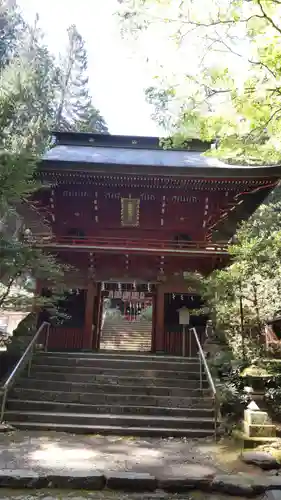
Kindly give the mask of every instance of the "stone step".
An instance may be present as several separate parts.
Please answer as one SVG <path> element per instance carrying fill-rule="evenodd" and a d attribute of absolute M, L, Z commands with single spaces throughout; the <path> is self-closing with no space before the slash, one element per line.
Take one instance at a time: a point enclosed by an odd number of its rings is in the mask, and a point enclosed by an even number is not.
<path fill-rule="evenodd" d="M 100 394 L 109 394 L 113 391 L 119 395 L 128 395 L 133 394 L 137 395 L 158 396 L 168 396 L 179 397 L 179 398 L 188 396 L 199 397 L 207 391 L 207 383 L 204 384 L 202 392 L 200 389 L 198 381 L 186 381 L 185 388 L 173 387 L 165 387 L 126 385 L 115 385 L 117 386 L 93 383 L 70 382 L 63 380 L 64 381 L 40 379 L 30 377 L 28 378 L 22 378 L 18 380 L 17 387 L 22 388 L 31 388 L 41 390 L 72 392 L 84 392 Z"/>
<path fill-rule="evenodd" d="M 124 320 L 118 321 L 111 319 L 113 320 L 106 320 L 104 321 L 102 331 L 106 329 L 107 330 L 114 328 L 114 329 L 123 328 L 129 331 L 132 330 L 132 331 L 141 330 L 151 331 L 152 329 L 152 323 L 148 323 L 141 321 L 130 321 Z"/>
<path fill-rule="evenodd" d="M 150 343 L 151 341 L 151 336 L 141 335 L 126 335 L 114 336 L 110 334 L 101 337 L 101 341 L 120 341 L 131 342 L 129 341 L 135 342 L 139 342 Z"/>
<path fill-rule="evenodd" d="M 147 320 L 138 318 L 137 320 L 133 321 L 129 321 L 124 317 L 112 317 L 106 316 L 104 319 L 104 326 L 107 325 L 111 325 L 116 326 L 121 325 L 133 325 L 131 326 L 139 325 L 148 327 L 152 328 L 152 322 Z"/>
<path fill-rule="evenodd" d="M 187 379 L 181 378 L 167 378 L 140 376 L 138 372 L 134 376 L 118 375 L 96 374 L 91 372 L 83 373 L 71 371 L 67 372 L 58 372 L 49 370 L 43 371 L 39 369 L 32 369 L 31 377 L 36 379 L 52 381 L 60 381 L 86 383 L 95 383 L 113 386 L 129 386 L 160 387 L 168 387 L 170 388 L 175 387 L 184 389 L 193 388 L 198 388 L 200 382 L 199 377 L 200 377 L 199 373 L 191 374 Z M 205 375 L 203 375 L 202 380 L 204 387 L 208 389 L 208 383 Z"/>
<path fill-rule="evenodd" d="M 151 337 L 151 332 L 152 330 L 151 325 L 149 328 L 147 325 L 143 326 L 137 325 L 135 324 L 130 327 L 130 324 L 126 323 L 126 324 L 122 323 L 124 324 L 117 324 L 113 325 L 105 324 L 101 333 L 101 335 L 105 334 L 110 335 L 114 337 L 118 337 L 124 335 L 128 336 L 129 338 L 131 335 L 140 336 Z"/>
<path fill-rule="evenodd" d="M 136 346 L 140 346 L 151 347 L 151 341 L 147 342 L 149 341 L 134 340 L 130 340 L 130 341 L 122 339 L 115 339 L 110 338 L 106 339 L 101 339 L 101 345 L 107 345 L 111 344 L 113 345 L 120 346 L 124 345 L 133 347 Z"/>
<path fill-rule="evenodd" d="M 122 334 L 116 335 L 111 332 L 107 331 L 109 332 L 103 332 L 101 339 L 102 340 L 106 339 L 110 340 L 119 340 L 123 339 L 129 341 L 131 340 L 142 341 L 142 340 L 146 342 L 151 341 L 151 334 L 149 334 L 142 332 L 132 332 L 126 333 L 128 332 L 122 332 Z"/>
<path fill-rule="evenodd" d="M 128 321 L 124 319 L 108 318 L 110 319 L 105 319 L 104 323 L 103 324 L 103 329 L 116 328 L 125 328 L 129 330 L 132 329 L 132 330 L 141 329 L 152 330 L 152 322 L 138 321 Z"/>
<path fill-rule="evenodd" d="M 149 342 L 151 341 L 151 337 L 150 333 L 149 335 L 141 333 L 132 332 L 128 333 L 123 333 L 119 335 L 112 335 L 112 332 L 108 332 L 107 334 L 106 331 L 104 335 L 102 335 L 101 340 L 111 340 L 115 341 L 115 340 L 133 341 L 142 342 L 140 341 Z"/>
<path fill-rule="evenodd" d="M 121 327 L 117 326 L 118 327 L 104 329 L 102 332 L 101 338 L 107 337 L 116 338 L 126 337 L 128 339 L 132 337 L 137 338 L 144 338 L 146 339 L 151 338 L 151 331 L 146 328 L 133 329 L 129 329 L 122 326 Z M 116 333 L 116 329 L 114 328 L 120 328 L 120 331 Z"/>
<path fill-rule="evenodd" d="M 144 339 L 131 337 L 129 338 L 120 337 L 116 338 L 117 337 L 113 338 L 108 336 L 101 339 L 101 342 L 104 343 L 116 343 L 116 344 L 120 343 L 130 344 L 134 345 L 134 344 L 138 345 L 142 344 L 145 345 L 151 345 L 151 339 Z"/>
<path fill-rule="evenodd" d="M 117 359 L 108 357 L 90 356 L 92 357 L 80 356 L 73 357 L 69 356 L 58 356 L 45 354 L 35 358 L 33 363 L 37 365 L 43 364 L 52 365 L 69 365 L 73 366 L 78 365 L 98 367 L 109 368 L 123 368 L 128 370 L 132 369 L 153 370 L 164 370 L 187 371 L 189 370 L 194 371 L 199 368 L 199 362 L 193 361 L 187 361 L 186 363 L 179 361 L 170 361 L 158 359 L 153 360 L 143 359 Z"/>
<path fill-rule="evenodd" d="M 116 345 L 120 344 L 133 345 L 140 345 L 151 346 L 151 340 L 140 339 L 136 339 L 130 338 L 130 341 L 129 339 L 119 338 L 105 337 L 107 338 L 102 338 L 101 341 L 102 344 L 109 343 L 116 344 Z"/>
<path fill-rule="evenodd" d="M 104 331 L 101 337 L 101 340 L 106 339 L 113 339 L 111 340 L 118 339 L 131 340 L 135 340 L 142 341 L 140 340 L 149 341 L 151 340 L 151 333 L 145 332 L 146 331 L 138 332 L 122 332 L 122 334 L 113 334 L 112 331 Z"/>
<path fill-rule="evenodd" d="M 78 403 L 102 405 L 114 405 L 127 406 L 129 405 L 138 407 L 143 406 L 169 407 L 192 408 L 211 408 L 213 404 L 212 398 L 207 394 L 203 397 L 191 397 L 190 393 L 187 397 L 164 396 L 127 394 L 116 394 L 116 390 L 113 394 L 110 393 L 106 394 L 94 392 L 87 392 L 85 390 L 67 392 L 55 390 L 28 388 L 20 388 L 16 385 L 9 394 L 9 398 L 14 399 L 42 401 L 55 401 L 67 403 Z"/>
<path fill-rule="evenodd" d="M 122 341 L 120 340 L 129 341 L 133 341 L 142 342 L 140 341 L 147 342 L 151 342 L 151 335 L 135 333 L 131 333 L 127 334 L 127 333 L 120 335 L 114 335 L 113 336 L 111 332 L 109 333 L 110 332 L 107 333 L 101 337 L 101 341 L 102 340 Z"/>
<path fill-rule="evenodd" d="M 14 421 L 9 422 L 17 429 L 34 430 L 46 431 L 67 432 L 78 434 L 95 434 L 128 436 L 159 437 L 185 437 L 193 439 L 196 438 L 201 438 L 213 435 L 215 431 L 207 429 L 183 429 L 173 428 L 133 427 L 105 426 L 98 426 L 90 425 L 86 426 L 82 425 L 75 425 L 63 423 L 59 424 L 51 422 L 26 422 Z"/>
<path fill-rule="evenodd" d="M 101 342 L 104 343 L 114 343 L 118 344 L 118 343 L 122 344 L 122 343 L 135 345 L 133 344 L 140 345 L 140 344 L 147 345 L 151 345 L 151 339 L 145 339 L 133 337 L 127 338 L 122 337 L 114 338 L 109 336 L 107 337 L 101 338 Z"/>
<path fill-rule="evenodd" d="M 104 343 L 103 345 L 102 343 L 102 348 L 110 349 L 112 351 L 123 349 L 123 351 L 130 353 L 136 353 L 138 352 L 147 353 L 151 352 L 151 347 L 149 346 L 138 345 L 136 346 L 132 346 L 124 344 L 120 344 Z"/>
<path fill-rule="evenodd" d="M 129 345 L 125 343 L 121 343 L 103 342 L 105 343 L 101 343 L 101 348 L 113 351 L 122 349 L 127 352 L 137 353 L 138 352 L 143 352 L 143 353 L 152 351 L 151 350 L 151 345 L 135 344 L 137 345 Z"/>
<path fill-rule="evenodd" d="M 74 426 L 77 424 L 88 427 L 89 426 L 107 427 L 112 425 L 120 427 L 136 428 L 151 427 L 159 427 L 184 429 L 188 428 L 197 429 L 205 429 L 214 430 L 214 419 L 210 418 L 206 418 L 202 419 L 165 416 L 141 415 L 98 414 L 70 413 L 65 413 L 26 411 L 7 411 L 5 414 L 5 420 L 8 422 L 14 421 L 35 422 L 40 422 L 45 423 L 50 422 L 60 424 L 66 423 Z"/>
<path fill-rule="evenodd" d="M 84 413 L 97 414 L 102 413 L 106 414 L 127 415 L 147 415 L 168 416 L 205 419 L 206 418 L 214 418 L 214 410 L 212 407 L 208 408 L 185 408 L 167 407 L 145 406 L 141 407 L 133 406 L 107 405 L 101 405 L 77 403 L 67 403 L 56 401 L 40 401 L 13 399 L 8 399 L 7 408 L 9 410 L 16 411 L 55 412 L 59 413 L 63 412 L 68 413 Z"/>
<path fill-rule="evenodd" d="M 106 339 L 104 338 L 111 339 L 121 339 L 123 338 L 128 340 L 132 339 L 143 340 L 151 340 L 151 333 L 143 330 L 143 331 L 134 332 L 130 331 L 130 332 L 123 331 L 122 333 L 118 334 L 112 333 L 112 331 L 108 330 L 102 333 L 101 339 Z"/>
<path fill-rule="evenodd" d="M 104 324 L 108 323 L 117 324 L 142 325 L 152 325 L 152 322 L 149 320 L 145 318 L 141 318 L 139 317 L 134 321 L 129 321 L 123 316 L 112 316 L 106 315 L 104 319 Z"/>
<path fill-rule="evenodd" d="M 32 365 L 32 372 L 36 377 L 38 373 L 44 373 L 44 379 L 49 372 L 56 373 L 84 374 L 90 376 L 96 376 L 117 377 L 142 378 L 161 379 L 176 380 L 180 379 L 189 380 L 198 380 L 200 376 L 199 367 L 197 371 L 189 371 L 185 372 L 181 371 L 163 370 L 156 370 L 134 369 L 127 370 L 126 368 L 107 368 L 91 366 L 75 365 L 51 365 L 38 363 L 34 362 Z"/>
<path fill-rule="evenodd" d="M 71 352 L 59 351 L 54 354 L 40 352 L 37 354 L 37 358 L 52 357 L 73 358 L 108 359 L 121 360 L 125 361 L 129 360 L 140 361 L 156 361 L 173 362 L 187 364 L 191 364 L 195 363 L 199 365 L 199 357 L 190 357 L 174 356 L 162 354 L 151 354 L 141 353 L 129 354 L 129 355 L 121 350 L 113 352 L 107 351 L 105 349 L 105 352 L 101 351 L 97 352 L 89 351 L 81 352 Z"/>
<path fill-rule="evenodd" d="M 110 349 L 111 351 L 118 350 L 122 347 L 124 352 L 125 351 L 129 353 L 142 352 L 144 352 L 143 353 L 152 351 L 151 350 L 151 348 L 138 345 L 139 346 L 127 346 L 124 344 L 123 343 L 121 347 L 120 344 L 116 345 L 115 345 L 111 343 L 105 343 L 107 344 L 103 344 L 103 347 L 107 349 Z"/>
<path fill-rule="evenodd" d="M 130 335 L 130 336 L 125 335 L 116 336 L 108 335 L 101 337 L 101 341 L 102 341 L 123 342 L 142 343 L 142 342 L 147 344 L 151 343 L 151 336 Z"/>
<path fill-rule="evenodd" d="M 199 358 L 198 356 L 190 357 L 184 357 L 180 355 L 179 356 L 162 353 L 156 353 L 133 353 L 129 355 L 129 359 L 133 359 L 140 358 L 138 359 L 148 358 L 152 360 L 162 360 L 184 362 L 184 363 L 193 362 L 198 362 Z M 95 355 L 101 357 L 106 357 L 123 358 L 127 358 L 128 356 L 126 352 L 122 350 L 111 352 L 113 351 L 107 350 L 101 350 L 101 348 L 98 352 L 92 353 Z"/>
<path fill-rule="evenodd" d="M 151 343 L 151 336 L 130 335 L 123 335 L 117 336 L 107 335 L 102 337 L 101 336 L 101 341 L 123 342 L 141 343 L 143 343 L 142 342 L 147 344 Z"/>

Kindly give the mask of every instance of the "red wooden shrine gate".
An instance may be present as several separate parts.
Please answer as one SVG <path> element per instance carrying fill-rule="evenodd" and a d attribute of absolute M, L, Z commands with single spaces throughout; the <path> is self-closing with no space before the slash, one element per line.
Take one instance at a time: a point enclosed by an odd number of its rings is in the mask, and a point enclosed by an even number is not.
<path fill-rule="evenodd" d="M 103 294 L 102 283 L 126 281 L 153 284 L 151 299 L 153 309 L 151 343 L 153 352 L 181 354 L 182 334 L 176 320 L 175 302 L 189 303 L 194 290 L 190 290 L 185 277 L 185 273 L 197 271 L 205 275 L 228 262 L 227 246 L 241 220 L 248 218 L 279 181 L 281 174 L 280 166 L 263 167 L 231 166 L 201 154 L 210 148 L 210 144 L 195 140 L 189 141 L 186 149 L 164 149 L 157 138 L 59 132 L 55 136 L 54 147 L 46 153 L 39 167 L 39 175 L 44 187 L 35 194 L 32 202 L 36 212 L 50 224 L 46 233 L 39 232 L 33 236 L 32 243 L 51 252 L 75 269 L 66 278 L 70 287 L 80 290 L 85 302 L 79 325 L 64 325 L 52 329 L 49 347 L 55 349 L 99 349 L 102 318 Z M 138 302 L 131 297 L 124 306 L 129 321 L 137 318 Z"/>

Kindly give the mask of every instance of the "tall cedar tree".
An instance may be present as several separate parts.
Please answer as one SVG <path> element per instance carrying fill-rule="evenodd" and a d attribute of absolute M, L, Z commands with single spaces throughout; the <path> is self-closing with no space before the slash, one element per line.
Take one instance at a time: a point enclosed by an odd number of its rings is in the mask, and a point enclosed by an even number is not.
<path fill-rule="evenodd" d="M 87 59 L 87 53 L 84 40 L 74 24 L 68 28 L 68 45 L 65 55 L 61 57 L 60 65 L 58 89 L 58 94 L 57 98 L 58 104 L 55 121 L 55 126 L 56 130 L 61 130 L 90 132 L 109 133 L 106 124 L 103 118 L 93 105 L 88 86 L 89 80 L 87 73 L 88 62 Z"/>

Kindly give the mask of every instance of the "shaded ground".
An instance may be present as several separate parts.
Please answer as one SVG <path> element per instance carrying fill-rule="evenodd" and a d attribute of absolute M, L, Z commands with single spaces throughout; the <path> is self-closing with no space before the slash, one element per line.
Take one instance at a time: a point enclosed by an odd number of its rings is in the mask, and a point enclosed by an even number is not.
<path fill-rule="evenodd" d="M 217 471 L 222 471 L 226 469 L 216 463 L 213 452 L 204 449 L 204 442 L 180 439 L 130 438 L 110 436 L 83 436 L 51 432 L 47 433 L 19 431 L 11 434 L 0 434 L 0 468 L 19 469 L 31 469 L 37 472 L 56 472 L 68 470 L 92 470 L 105 471 L 116 470 L 142 472 L 148 472 L 159 477 L 166 475 L 174 475 L 180 471 L 184 472 L 185 464 L 197 464 L 211 466 Z M 204 440 L 205 444 L 211 445 L 211 441 Z"/>
<path fill-rule="evenodd" d="M 213 462 L 221 469 L 229 473 L 237 473 L 268 474 L 268 473 L 255 466 L 249 465 L 243 462 L 240 458 L 241 453 L 244 451 L 240 446 L 237 441 L 229 438 L 225 438 L 218 442 L 211 441 L 209 442 L 198 442 L 198 451 L 206 454 L 212 457 Z"/>
<path fill-rule="evenodd" d="M 210 439 L 200 440 L 177 439 L 137 438 L 106 436 L 83 436 L 51 432 L 43 432 L 19 431 L 7 434 L 0 434 L 0 469 L 26 469 L 35 471 L 39 473 L 58 473 L 68 471 L 71 475 L 78 471 L 96 470 L 101 471 L 120 470 L 124 471 L 147 472 L 158 477 L 176 475 L 180 472 L 184 473 L 186 465 L 192 464 L 210 467 L 217 472 L 246 472 L 254 474 L 264 474 L 260 469 L 242 464 L 239 459 L 240 449 L 229 440 L 216 443 Z M 105 490 L 100 492 L 47 490 L 19 491 L 1 489 L 1 500 L 82 500 L 86 498 L 98 500 L 224 500 L 231 499 L 244 500 L 244 497 L 230 497 L 225 495 L 196 492 L 186 493 L 182 495 L 173 495 L 161 492 L 142 494 L 114 492 Z"/>
<path fill-rule="evenodd" d="M 216 444 L 212 439 L 196 440 L 180 439 L 138 438 L 107 436 L 83 436 L 52 432 L 18 431 L 10 434 L 0 434 L 0 469 L 31 469 L 40 473 L 48 472 L 97 470 L 102 472 L 116 470 L 140 472 L 147 472 L 158 477 L 177 475 L 179 472 L 183 473 L 187 464 L 201 465 L 211 467 L 217 472 L 246 472 L 256 474 L 262 473 L 259 469 L 242 463 L 239 458 L 241 450 L 228 439 Z"/>
<path fill-rule="evenodd" d="M 240 497 L 231 497 L 223 495 L 213 495 L 201 493 L 193 493 L 181 495 L 173 495 L 160 492 L 145 494 L 146 493 L 138 494 L 130 493 L 130 494 L 107 492 L 97 492 L 93 493 L 89 492 L 68 492 L 50 491 L 30 492 L 26 491 L 20 492 L 14 492 L 6 490 L 1 490 L 1 500 L 67 500 L 86 500 L 84 498 L 98 500 L 230 500 L 245 500 Z"/>

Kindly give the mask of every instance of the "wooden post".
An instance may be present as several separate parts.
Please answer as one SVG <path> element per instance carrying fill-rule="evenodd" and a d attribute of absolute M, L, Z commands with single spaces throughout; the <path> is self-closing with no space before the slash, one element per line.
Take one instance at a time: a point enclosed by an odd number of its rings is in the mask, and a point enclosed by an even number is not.
<path fill-rule="evenodd" d="M 156 352 L 160 352 L 164 351 L 164 334 L 165 336 L 164 327 L 164 291 L 162 286 L 158 284 L 156 295 L 156 327 L 155 344 L 155 348 Z"/>
<path fill-rule="evenodd" d="M 85 309 L 85 321 L 84 325 L 83 346 L 84 349 L 92 349 L 94 332 L 93 331 L 93 319 L 94 307 L 94 303 L 96 292 L 96 284 L 91 280 L 88 284 L 86 300 Z"/>
<path fill-rule="evenodd" d="M 152 297 L 152 322 L 151 341 L 151 352 L 154 353 L 155 353 L 156 349 L 156 320 L 157 316 L 156 307 L 156 293 L 154 293 Z"/>
<path fill-rule="evenodd" d="M 103 295 L 101 289 L 101 284 L 100 282 L 97 286 L 97 299 L 96 297 L 97 303 L 97 319 L 96 324 L 95 335 L 94 348 L 99 350 L 100 346 L 101 328 L 102 324 L 103 304 Z"/>
<path fill-rule="evenodd" d="M 240 307 L 240 320 L 241 330 L 242 348 L 242 358 L 244 361 L 246 357 L 245 346 L 245 340 L 244 321 L 244 310 L 243 306 L 242 289 L 242 285 L 240 280 L 240 293 L 239 297 Z"/>

